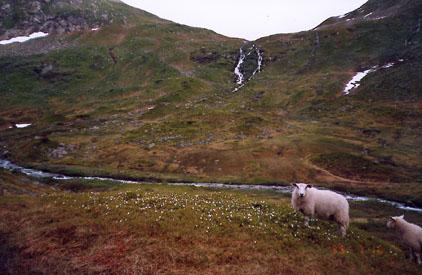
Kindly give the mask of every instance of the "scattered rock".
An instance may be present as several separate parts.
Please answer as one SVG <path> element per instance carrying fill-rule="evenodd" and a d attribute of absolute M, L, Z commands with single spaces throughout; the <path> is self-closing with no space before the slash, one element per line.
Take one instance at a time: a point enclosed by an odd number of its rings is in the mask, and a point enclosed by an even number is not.
<path fill-rule="evenodd" d="M 383 164 L 393 166 L 397 166 L 395 162 L 394 161 L 392 156 L 383 156 L 385 157 L 381 157 L 377 158 L 375 162 L 381 164 Z"/>
<path fill-rule="evenodd" d="M 381 132 L 381 130 L 373 128 L 369 128 L 367 129 L 363 129 L 361 130 L 362 134 L 369 138 L 373 138 L 380 134 Z"/>
<path fill-rule="evenodd" d="M 237 140 L 243 140 L 247 138 L 247 136 L 242 132 L 238 134 L 235 136 L 236 141 Z"/>
<path fill-rule="evenodd" d="M 383 148 L 385 148 L 387 145 L 387 141 L 381 138 L 380 137 L 377 141 L 379 145 Z"/>
<path fill-rule="evenodd" d="M 41 3 L 38 1 L 33 1 L 30 5 L 28 11 L 29 13 L 33 14 L 37 13 L 41 11 Z"/>
<path fill-rule="evenodd" d="M 260 139 L 269 139 L 273 138 L 273 137 L 270 130 L 266 129 L 264 129 L 261 133 L 257 135 L 257 138 Z"/>
<path fill-rule="evenodd" d="M 35 136 L 34 139 L 40 141 L 38 142 L 43 143 L 45 144 L 49 142 L 50 141 L 48 137 L 49 136 Z"/>
<path fill-rule="evenodd" d="M 264 97 L 265 93 L 266 92 L 261 91 L 261 92 L 256 93 L 254 97 L 253 96 L 253 100 L 258 101 L 262 99 Z"/>
<path fill-rule="evenodd" d="M 46 64 L 41 70 L 41 76 L 44 76 L 51 72 L 53 69 L 54 68 L 52 64 Z"/>
<path fill-rule="evenodd" d="M 6 158 L 10 157 L 10 152 L 7 150 L 3 150 L 5 151 L 0 151 L 0 158 L 4 159 L 8 159 Z"/>
<path fill-rule="evenodd" d="M 370 153 L 370 149 L 366 148 L 365 147 L 362 151 L 362 154 L 366 156 L 368 156 Z"/>
<path fill-rule="evenodd" d="M 118 60 L 116 54 L 114 52 L 114 48 L 110 47 L 108 53 L 109 51 L 109 56 L 110 56 L 114 64 L 117 64 Z"/>
<path fill-rule="evenodd" d="M 52 150 L 49 154 L 50 157 L 55 158 L 62 158 L 72 152 L 75 151 L 78 147 L 77 145 L 71 144 L 66 145 L 62 143 L 57 147 L 57 148 Z"/>
<path fill-rule="evenodd" d="M 277 156 L 282 157 L 284 156 L 284 148 L 279 148 L 276 152 Z"/>

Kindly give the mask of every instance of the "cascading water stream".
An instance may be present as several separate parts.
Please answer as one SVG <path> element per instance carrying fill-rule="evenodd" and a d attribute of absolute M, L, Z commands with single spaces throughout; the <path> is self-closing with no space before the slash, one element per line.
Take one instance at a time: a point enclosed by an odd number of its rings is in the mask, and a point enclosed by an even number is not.
<path fill-rule="evenodd" d="M 240 52 L 239 59 L 237 66 L 235 68 L 234 73 L 236 77 L 236 84 L 238 85 L 232 92 L 234 93 L 238 91 L 245 86 L 247 82 L 251 80 L 255 75 L 261 71 L 263 62 L 263 53 L 255 44 L 250 47 L 248 53 L 247 51 L 247 55 L 243 49 L 244 48 L 240 48 Z M 246 60 L 253 52 L 255 52 L 257 56 L 257 61 L 256 68 L 252 73 L 251 75 L 247 80 L 243 72 L 242 67 Z"/>
<path fill-rule="evenodd" d="M 242 48 L 240 48 L 239 62 L 238 63 L 236 67 L 234 72 L 237 78 L 236 84 L 237 83 L 238 85 L 242 85 L 244 81 L 244 76 L 242 72 L 241 71 L 241 67 L 246 57 L 246 55 L 244 53 Z"/>

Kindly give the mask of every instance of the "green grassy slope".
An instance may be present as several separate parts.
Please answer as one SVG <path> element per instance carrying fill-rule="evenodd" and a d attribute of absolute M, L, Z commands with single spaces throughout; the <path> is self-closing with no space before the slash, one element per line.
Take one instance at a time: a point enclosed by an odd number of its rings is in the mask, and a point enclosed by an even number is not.
<path fill-rule="evenodd" d="M 383 6 L 377 1 L 368 1 L 367 13 L 373 8 L 387 17 L 379 20 L 350 20 L 354 13 L 333 25 L 328 21 L 318 30 L 294 34 L 276 35 L 260 39 L 256 43 L 264 53 L 264 69 L 236 94 L 230 92 L 235 86 L 233 72 L 243 41 L 224 37 L 207 30 L 188 27 L 137 12 L 119 3 L 120 10 L 134 14 L 125 24 L 118 22 L 104 25 L 99 31 L 84 30 L 59 37 L 65 46 L 39 55 L 3 55 L 0 59 L 0 140 L 15 161 L 48 169 L 84 174 L 92 174 L 251 183 L 287 183 L 291 181 L 314 181 L 321 185 L 349 191 L 373 194 L 422 204 L 420 114 L 422 60 L 421 49 L 422 32 L 416 32 L 422 9 L 418 1 L 403 1 L 400 8 L 391 9 L 389 5 Z M 342 89 L 357 71 L 390 62 L 405 59 L 391 68 L 379 70 L 363 80 L 362 85 L 349 96 L 342 96 Z M 14 122 L 34 123 L 25 129 L 6 129 Z M 14 51 L 23 45 L 13 45 L 3 49 Z M 48 42 L 59 38 L 51 37 L 41 41 Z M 40 41 L 33 41 L 26 45 L 36 45 Z"/>

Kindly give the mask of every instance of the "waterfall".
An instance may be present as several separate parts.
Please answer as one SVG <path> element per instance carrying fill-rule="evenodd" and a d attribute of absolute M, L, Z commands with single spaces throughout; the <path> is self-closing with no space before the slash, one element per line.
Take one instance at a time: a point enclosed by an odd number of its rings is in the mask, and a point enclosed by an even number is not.
<path fill-rule="evenodd" d="M 246 56 L 244 53 L 242 48 L 240 48 L 239 62 L 238 63 L 236 67 L 234 72 L 237 78 L 236 84 L 237 83 L 238 85 L 242 85 L 244 81 L 244 76 L 242 72 L 241 71 L 241 67 L 245 60 Z"/>
<path fill-rule="evenodd" d="M 255 75 L 261 71 L 263 62 L 263 54 L 261 50 L 254 44 L 248 49 L 250 50 L 246 53 L 242 48 L 240 48 L 240 52 L 239 59 L 237 66 L 235 68 L 234 73 L 236 77 L 236 84 L 238 85 L 232 92 L 234 93 L 238 91 L 245 86 L 246 83 L 252 79 Z M 245 76 L 242 71 L 242 66 L 243 64 L 246 60 L 253 52 L 255 52 L 258 58 L 256 68 L 248 79 L 245 79 Z"/>

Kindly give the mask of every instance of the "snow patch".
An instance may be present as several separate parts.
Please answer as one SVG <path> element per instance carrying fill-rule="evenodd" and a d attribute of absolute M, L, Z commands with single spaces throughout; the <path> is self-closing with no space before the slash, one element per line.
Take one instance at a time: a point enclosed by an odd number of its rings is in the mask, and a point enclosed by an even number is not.
<path fill-rule="evenodd" d="M 372 20 L 381 20 L 387 17 L 385 16 L 380 16 L 382 17 L 377 17 Z"/>
<path fill-rule="evenodd" d="M 360 81 L 364 78 L 370 73 L 375 71 L 376 70 L 375 68 L 371 68 L 362 72 L 358 72 L 346 86 L 343 92 L 346 95 L 350 94 L 350 92 L 354 89 L 359 87 L 360 85 Z"/>
<path fill-rule="evenodd" d="M 371 12 L 367 14 L 363 17 L 366 18 L 372 15 L 374 13 L 372 12 Z"/>
<path fill-rule="evenodd" d="M 380 68 L 389 68 L 394 66 L 396 64 L 393 62 L 389 62 L 391 63 L 388 63 L 385 65 Z"/>
<path fill-rule="evenodd" d="M 36 32 L 26 36 L 21 36 L 5 40 L 0 41 L 0 45 L 5 45 L 17 42 L 20 43 L 22 43 L 32 39 L 48 36 L 48 33 L 40 32 Z"/>
<path fill-rule="evenodd" d="M 16 124 L 15 127 L 18 128 L 25 128 L 31 126 L 31 124 Z"/>
<path fill-rule="evenodd" d="M 381 69 L 387 69 L 393 67 L 398 62 L 404 62 L 404 59 L 400 59 L 396 62 L 390 62 L 382 66 L 376 65 L 369 69 L 362 72 L 357 72 L 357 74 L 347 83 L 345 88 L 343 92 L 344 95 L 349 95 L 351 91 L 357 88 L 361 85 L 361 80 L 367 76 L 369 74 L 377 71 Z"/>

